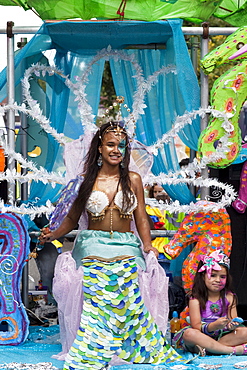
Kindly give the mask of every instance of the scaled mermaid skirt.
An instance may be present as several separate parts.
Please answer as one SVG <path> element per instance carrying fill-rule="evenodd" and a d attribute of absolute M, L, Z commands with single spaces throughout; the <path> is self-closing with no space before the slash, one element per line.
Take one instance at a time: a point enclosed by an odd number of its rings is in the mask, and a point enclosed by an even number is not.
<path fill-rule="evenodd" d="M 164 337 L 169 309 L 168 298 L 168 280 L 163 269 L 159 265 L 156 258 L 152 252 L 146 256 L 146 272 L 139 265 L 145 266 L 141 252 L 139 239 L 131 233 L 114 233 L 113 240 L 107 232 L 90 230 L 83 230 L 76 241 L 73 253 L 77 261 L 84 257 L 83 264 L 76 270 L 76 262 L 69 251 L 59 256 L 55 271 L 55 275 L 53 288 L 54 296 L 58 303 L 59 320 L 63 350 L 56 358 L 63 360 L 70 347 L 69 353 L 66 358 L 65 369 L 101 368 L 113 358 L 111 364 L 117 363 L 120 358 L 126 361 L 142 363 L 157 363 L 177 359 L 178 355 L 166 342 Z M 115 242 L 117 246 L 115 256 L 128 255 L 125 259 L 119 261 L 103 262 L 95 258 L 85 259 L 88 255 L 98 256 L 105 259 L 110 257 L 109 251 Z M 82 307 L 82 281 L 83 283 L 84 296 L 83 309 Z M 102 240 L 102 247 L 100 252 L 100 240 Z M 135 257 L 130 257 L 130 252 Z"/>
<path fill-rule="evenodd" d="M 111 361 L 112 357 L 116 354 L 124 360 L 136 363 L 147 363 L 158 364 L 167 360 L 172 361 L 178 359 L 179 357 L 172 347 L 167 343 L 164 336 L 158 329 L 151 315 L 147 309 L 141 297 L 138 282 L 137 265 L 134 257 L 126 257 L 126 259 L 113 262 L 101 262 L 96 259 L 88 260 L 86 259 L 82 262 L 84 271 L 84 301 L 80 324 L 75 340 L 65 360 L 64 370 L 81 369 L 101 369 Z"/>

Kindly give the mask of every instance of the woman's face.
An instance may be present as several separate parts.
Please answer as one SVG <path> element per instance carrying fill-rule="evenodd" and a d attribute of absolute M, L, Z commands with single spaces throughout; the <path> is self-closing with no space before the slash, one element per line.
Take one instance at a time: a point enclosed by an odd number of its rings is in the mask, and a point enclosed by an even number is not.
<path fill-rule="evenodd" d="M 204 278 L 205 284 L 208 290 L 212 292 L 217 292 L 221 291 L 225 287 L 227 279 L 227 272 L 226 267 L 222 266 L 220 266 L 221 268 L 221 270 L 212 270 L 211 277 L 209 278 L 207 274 L 208 273 L 205 273 Z"/>
<path fill-rule="evenodd" d="M 126 135 L 122 134 L 117 134 L 117 135 L 113 132 L 107 132 L 103 137 L 102 144 L 99 148 L 99 151 L 102 155 L 102 161 L 111 165 L 119 165 L 123 159 L 125 154 L 126 148 Z"/>

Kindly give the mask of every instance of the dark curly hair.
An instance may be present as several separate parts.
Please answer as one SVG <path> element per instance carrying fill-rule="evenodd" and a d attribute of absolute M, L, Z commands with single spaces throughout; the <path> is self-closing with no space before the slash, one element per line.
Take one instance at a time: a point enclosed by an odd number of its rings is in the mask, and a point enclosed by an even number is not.
<path fill-rule="evenodd" d="M 88 152 L 86 158 L 83 174 L 84 179 L 80 187 L 79 191 L 78 196 L 74 205 L 77 210 L 81 212 L 81 213 L 85 211 L 86 205 L 91 193 L 100 169 L 97 162 L 100 155 L 99 148 L 102 144 L 103 137 L 106 133 L 115 129 L 119 128 L 119 123 L 115 122 L 108 122 L 100 127 L 93 138 Z M 126 135 L 126 148 L 122 163 L 124 165 L 119 166 L 120 176 L 119 184 L 123 192 L 123 203 L 122 207 L 123 211 L 129 208 L 133 201 L 131 197 L 132 192 L 131 187 L 129 173 L 130 151 L 129 140 L 128 136 L 124 128 L 122 128 L 122 132 Z"/>

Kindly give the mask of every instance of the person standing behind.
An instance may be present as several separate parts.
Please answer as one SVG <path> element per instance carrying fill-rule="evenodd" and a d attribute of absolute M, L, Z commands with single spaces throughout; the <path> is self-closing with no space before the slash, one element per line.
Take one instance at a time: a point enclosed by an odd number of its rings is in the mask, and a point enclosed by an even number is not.
<path fill-rule="evenodd" d="M 162 195 L 166 194 L 162 186 L 156 183 L 154 183 L 149 189 L 148 193 L 148 197 L 151 198 L 156 198 L 157 196 L 162 194 Z M 168 198 L 170 197 L 168 196 L 167 196 Z"/>

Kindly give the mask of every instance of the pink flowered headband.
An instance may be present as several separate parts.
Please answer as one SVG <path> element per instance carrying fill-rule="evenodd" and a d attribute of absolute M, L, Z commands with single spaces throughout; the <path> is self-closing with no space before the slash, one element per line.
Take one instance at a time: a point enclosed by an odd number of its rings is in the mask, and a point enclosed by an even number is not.
<path fill-rule="evenodd" d="M 197 271 L 200 272 L 206 271 L 207 273 L 208 278 L 210 279 L 211 277 L 212 270 L 219 270 L 221 269 L 220 265 L 223 265 L 229 269 L 230 267 L 230 260 L 227 255 L 226 255 L 220 250 L 215 250 L 217 251 L 213 251 L 210 255 L 202 256 L 201 257 L 201 261 L 203 262 L 203 266 Z"/>

